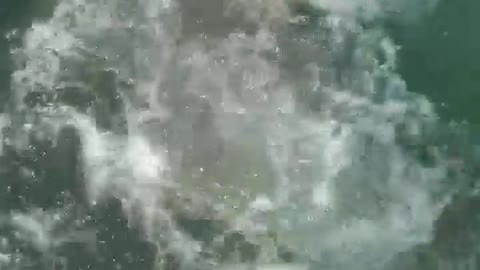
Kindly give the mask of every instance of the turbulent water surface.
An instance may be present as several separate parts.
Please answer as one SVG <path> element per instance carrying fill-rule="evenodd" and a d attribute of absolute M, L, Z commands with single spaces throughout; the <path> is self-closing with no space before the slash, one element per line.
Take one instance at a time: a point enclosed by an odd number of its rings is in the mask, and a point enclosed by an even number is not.
<path fill-rule="evenodd" d="M 475 214 L 479 152 L 469 123 L 449 112 L 432 90 L 413 73 L 416 51 L 424 63 L 438 60 L 415 48 L 444 3 L 436 1 L 390 0 L 335 1 L 329 0 L 62 0 L 54 1 L 6 1 L 2 29 L 2 97 L 0 161 L 0 269 L 134 269 L 310 269 L 314 270 L 477 269 L 478 220 Z M 411 80 L 415 91 L 411 91 L 399 71 Z"/>

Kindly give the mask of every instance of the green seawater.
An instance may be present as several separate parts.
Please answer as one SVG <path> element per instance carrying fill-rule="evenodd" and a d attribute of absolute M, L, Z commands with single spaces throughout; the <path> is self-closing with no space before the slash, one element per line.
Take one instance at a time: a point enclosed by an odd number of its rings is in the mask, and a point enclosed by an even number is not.
<path fill-rule="evenodd" d="M 413 20 L 404 21 L 397 17 L 383 19 L 378 22 L 399 47 L 397 58 L 397 71 L 406 83 L 408 91 L 423 95 L 433 104 L 438 115 L 440 125 L 447 138 L 447 148 L 451 147 L 452 160 L 459 159 L 468 162 L 456 179 L 463 182 L 452 183 L 453 195 L 451 202 L 446 206 L 436 222 L 431 241 L 414 247 L 394 256 L 385 269 L 425 270 L 444 269 L 460 270 L 465 269 L 480 269 L 480 246 L 480 232 L 480 198 L 476 196 L 477 183 L 480 176 L 480 92 L 480 18 L 480 0 L 440 0 L 433 9 Z M 0 111 L 12 111 L 13 88 L 11 90 L 11 75 L 14 69 L 10 48 L 22 43 L 23 33 L 28 30 L 34 21 L 47 20 L 52 14 L 55 5 L 54 0 L 3 0 L 0 5 Z M 105 233 L 105 238 L 114 235 L 122 240 L 114 241 L 102 248 L 108 251 L 106 257 L 122 252 L 131 248 L 141 257 L 150 258 L 151 248 L 139 239 L 141 233 L 134 232 L 122 233 L 127 230 L 121 216 L 119 207 L 112 203 L 97 211 L 99 222 L 103 222 L 101 231 Z M 200 220 L 182 220 L 198 239 L 211 238 L 219 225 Z M 105 264 L 104 268 L 94 268 L 100 270 L 121 269 L 130 270 L 153 269 L 151 265 L 139 259 L 133 263 L 125 259 L 125 266 Z M 86 269 L 90 255 L 83 255 L 85 259 L 79 258 L 70 262 L 67 269 L 72 270 Z M 15 201 L 0 205 L 0 223 L 3 215 L 20 206 Z M 0 164 L 0 177 L 7 178 L 11 175 L 6 172 L 10 163 Z M 246 243 L 244 248 L 246 257 L 256 248 Z M 311 270 L 324 269 L 321 263 L 312 262 Z M 175 262 L 166 262 L 167 270 L 177 270 Z M 36 265 L 26 269 L 53 269 L 46 265 Z M 41 257 L 27 247 L 22 247 L 20 251 Z M 0 236 L 8 234 L 6 230 L 0 230 Z M 8 187 L 0 183 L 0 190 Z M 14 31 L 13 38 L 6 38 Z M 413 149 L 420 153 L 424 149 Z M 232 238 L 244 236 L 233 235 Z"/>
<path fill-rule="evenodd" d="M 399 70 L 403 77 L 407 81 L 409 90 L 424 94 L 436 104 L 436 109 L 444 121 L 465 122 L 470 131 L 473 142 L 478 142 L 480 115 L 476 108 L 476 104 L 480 97 L 479 87 L 480 83 L 478 59 L 479 60 L 478 48 L 480 47 L 480 37 L 477 33 L 476 27 L 479 23 L 479 19 L 475 14 L 480 8 L 480 3 L 475 1 L 463 0 L 459 1 L 440 1 L 432 13 L 421 19 L 419 23 L 405 27 L 392 27 L 393 35 L 400 45 Z"/>

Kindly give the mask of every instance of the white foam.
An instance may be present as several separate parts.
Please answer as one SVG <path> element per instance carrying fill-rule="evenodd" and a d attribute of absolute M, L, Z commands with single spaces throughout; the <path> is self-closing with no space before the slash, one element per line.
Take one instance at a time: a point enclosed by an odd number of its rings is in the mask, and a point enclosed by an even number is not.
<path fill-rule="evenodd" d="M 175 16 L 175 8 L 162 1 L 138 1 L 132 10 L 122 7 L 126 0 L 108 4 L 103 1 L 66 0 L 59 3 L 52 19 L 45 23 L 35 23 L 25 38 L 25 44 L 18 54 L 25 56 L 27 66 L 14 72 L 14 86 L 20 96 L 39 86 L 52 90 L 57 85 L 62 61 L 80 57 L 80 51 L 91 51 L 105 59 L 105 65 L 116 69 L 120 77 L 134 81 L 136 86 L 129 94 L 143 102 L 147 108 L 136 108 L 133 101 L 127 109 L 128 133 L 116 133 L 98 129 L 93 118 L 73 111 L 64 112 L 81 133 L 88 191 L 92 203 L 112 194 L 124 199 L 126 208 L 139 203 L 144 214 L 146 229 L 154 242 L 159 230 L 167 230 L 173 246 L 184 254 L 185 260 L 193 262 L 200 248 L 172 226 L 168 211 L 162 203 L 164 186 L 175 187 L 186 193 L 196 193 L 195 185 L 205 188 L 214 182 L 218 188 L 207 193 L 211 199 L 223 205 L 246 223 L 278 229 L 281 241 L 300 250 L 308 250 L 308 255 L 319 260 L 326 254 L 333 254 L 331 259 L 346 263 L 345 269 L 353 269 L 357 256 L 367 255 L 364 264 L 382 260 L 419 242 L 427 241 L 442 203 L 432 200 L 431 193 L 443 176 L 441 170 L 434 173 L 406 154 L 396 142 L 395 125 L 406 123 L 411 136 L 421 136 L 421 126 L 435 118 L 431 105 L 427 100 L 407 92 L 403 81 L 395 73 L 395 48 L 382 32 L 362 30 L 353 18 L 361 4 L 371 16 L 383 10 L 377 1 L 371 0 L 357 2 L 319 1 L 319 5 L 342 14 L 332 26 L 339 45 L 344 45 L 346 34 L 352 29 L 358 30 L 358 45 L 354 50 L 353 67 L 347 67 L 355 79 L 342 87 L 333 84 L 316 90 L 322 92 L 321 109 L 319 113 L 306 113 L 301 110 L 305 102 L 296 98 L 297 85 L 322 85 L 318 77 L 310 78 L 308 82 L 287 82 L 282 76 L 285 66 L 261 56 L 266 52 L 276 55 L 281 54 L 274 34 L 262 28 L 256 35 L 232 34 L 209 47 L 201 40 L 177 46 L 168 16 Z M 168 155 L 165 148 L 172 143 L 179 152 L 192 148 L 196 133 L 214 139 L 217 135 L 228 146 L 218 162 L 185 179 L 174 179 L 173 168 L 188 170 L 183 160 Z M 210 104 L 214 117 L 211 133 L 198 133 L 193 124 L 201 115 L 198 101 L 176 100 L 177 95 L 186 99 L 192 96 Z M 24 217 L 18 217 L 31 225 L 28 230 L 37 231 L 35 243 L 40 247 L 47 246 L 49 237 L 38 224 Z M 252 210 L 228 205 L 251 205 L 257 212 L 274 212 L 273 220 L 243 213 Z M 265 194 L 265 197 L 241 196 L 240 203 L 233 199 L 229 187 L 233 187 L 234 193 Z M 381 67 L 373 56 L 376 49 L 384 50 L 387 60 Z M 379 75 L 386 79 L 386 89 L 374 89 L 374 81 Z M 160 134 L 165 129 L 172 132 L 174 138 L 166 142 Z M 329 62 L 319 61 L 317 69 L 333 69 Z M 252 167 L 265 177 L 245 176 Z M 286 264 L 259 269 L 291 269 Z M 374 95 L 384 96 L 385 102 L 374 102 Z M 202 159 L 208 160 L 212 152 L 203 152 Z"/>

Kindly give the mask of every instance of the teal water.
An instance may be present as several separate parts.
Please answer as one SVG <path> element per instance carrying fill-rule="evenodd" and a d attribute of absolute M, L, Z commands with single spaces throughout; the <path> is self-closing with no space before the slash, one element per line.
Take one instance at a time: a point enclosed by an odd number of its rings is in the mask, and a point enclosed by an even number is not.
<path fill-rule="evenodd" d="M 174 20 L 168 10 L 158 17 L 144 15 L 160 10 L 160 1 L 115 2 L 125 14 L 114 14 L 115 23 L 101 17 L 111 12 L 102 1 L 87 1 L 89 9 L 98 5 L 99 19 L 75 7 L 71 14 L 80 14 L 77 27 L 55 28 L 55 1 L 5 1 L 0 6 L 0 79 L 3 140 L 15 141 L 27 136 L 27 145 L 4 142 L 0 152 L 1 206 L 0 269 L 218 269 L 227 269 L 240 261 L 255 270 L 275 262 L 275 269 L 294 269 L 293 262 L 311 270 L 416 269 L 476 269 L 480 253 L 477 184 L 480 171 L 480 117 L 475 103 L 480 100 L 479 52 L 480 36 L 476 34 L 480 4 L 473 0 L 439 1 L 431 10 L 419 12 L 413 6 L 369 22 L 357 34 L 338 34 L 347 38 L 334 46 L 329 31 L 310 23 L 323 14 L 311 6 L 297 11 L 310 17 L 306 24 L 293 24 L 273 42 L 261 35 L 245 44 L 232 37 L 225 43 L 220 42 L 234 26 L 250 33 L 260 19 L 254 18 L 252 23 L 208 13 L 224 6 L 216 0 L 197 7 L 188 1 L 177 1 L 192 25 L 180 40 L 173 40 L 169 26 Z M 55 112 L 47 117 L 18 105 L 19 95 L 27 103 L 41 104 L 46 97 L 28 96 L 30 79 L 34 89 L 60 88 L 60 102 L 78 111 Z M 362 70 L 369 70 L 369 52 L 380 51 L 375 57 L 379 63 L 389 63 L 391 43 L 381 43 L 385 36 L 398 46 L 395 70 L 404 81 L 407 93 L 388 65 L 372 68 L 375 93 L 371 98 Z M 35 65 L 44 62 L 53 71 L 57 57 L 66 63 L 67 72 L 57 71 L 71 81 L 93 81 L 87 94 L 78 94 L 84 87 L 51 85 L 49 73 Z M 71 58 L 62 43 L 72 33 L 102 61 Z M 261 105 L 234 84 L 247 80 L 247 89 L 258 89 L 258 99 L 271 94 L 273 104 Z M 213 119 L 208 113 L 224 108 L 220 96 L 239 95 L 229 99 L 232 111 L 240 111 L 232 120 L 231 111 Z M 162 107 L 173 106 L 172 120 L 162 127 L 155 123 L 164 117 Z M 222 213 L 214 218 L 201 205 L 205 199 Z M 189 43 L 197 31 L 207 33 L 206 44 Z M 165 95 L 143 98 L 157 82 Z M 319 64 L 318 81 L 310 77 L 310 63 Z M 267 227 L 267 237 L 248 227 L 250 223 Z M 116 25 L 130 20 L 134 23 L 131 32 Z M 24 122 L 42 131 L 37 133 L 19 127 Z M 217 62 L 230 59 L 238 64 L 217 67 Z M 173 188 L 170 182 L 156 186 L 158 178 L 173 178 Z M 164 176 L 163 166 L 172 166 L 172 176 Z M 296 100 L 302 109 L 291 111 L 291 100 Z M 202 53 L 220 44 L 219 53 Z M 20 56 L 10 52 L 10 48 L 21 48 Z M 32 64 L 34 73 L 20 73 Z M 34 43 L 33 33 L 46 43 Z M 50 29 L 58 30 L 57 36 L 48 36 Z M 435 113 L 418 97 L 425 97 Z M 53 49 L 53 58 L 42 50 Z M 266 208 L 267 216 L 255 216 Z M 184 57 L 193 51 L 198 58 Z M 167 155 L 158 154 L 165 145 Z M 168 195 L 157 195 L 158 187 Z M 285 116 L 271 116 L 286 110 Z M 162 17 L 161 25 L 151 22 Z M 26 76 L 26 82 L 13 75 Z M 310 90 L 322 86 L 329 90 Z M 170 46 L 181 48 L 173 53 Z M 407 172 L 394 170 L 403 166 Z"/>
<path fill-rule="evenodd" d="M 475 109 L 475 102 L 478 98 L 479 81 L 478 76 L 478 55 L 476 51 L 480 44 L 480 38 L 476 35 L 474 26 L 478 24 L 478 18 L 473 14 L 479 9 L 478 2 L 472 1 L 458 1 L 454 3 L 446 1 L 441 1 L 432 14 L 423 19 L 420 24 L 400 31 L 398 39 L 402 46 L 400 70 L 403 76 L 409 83 L 410 89 L 427 95 L 438 104 L 438 110 L 442 112 L 442 116 L 448 120 L 467 121 L 473 126 L 478 126 L 479 116 Z"/>
<path fill-rule="evenodd" d="M 480 45 L 480 39 L 476 33 L 475 27 L 479 22 L 475 13 L 479 8 L 478 3 L 470 0 L 461 0 L 454 3 L 445 0 L 436 5 L 433 11 L 412 23 L 395 20 L 386 24 L 397 44 L 401 46 L 399 61 L 399 71 L 408 84 L 409 90 L 427 95 L 436 104 L 436 108 L 445 120 L 466 121 L 473 127 L 478 126 L 480 115 L 476 113 L 475 104 L 478 99 L 478 92 L 479 84 L 477 63 L 479 59 L 476 51 Z M 28 28 L 33 19 L 40 19 L 50 16 L 52 12 L 52 4 L 43 2 L 39 4 L 32 0 L 23 0 L 21 1 L 5 1 L 1 8 L 1 28 L 4 33 L 12 29 L 18 28 L 23 29 Z M 2 69 L 2 82 L 6 82 L 1 89 L 8 89 L 9 65 L 3 64 Z M 2 59 L 8 59 L 6 39 L 2 39 Z"/>

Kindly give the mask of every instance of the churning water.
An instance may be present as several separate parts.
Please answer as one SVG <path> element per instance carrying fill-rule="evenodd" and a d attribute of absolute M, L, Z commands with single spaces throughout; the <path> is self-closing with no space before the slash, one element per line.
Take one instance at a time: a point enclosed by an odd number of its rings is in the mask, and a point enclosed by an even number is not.
<path fill-rule="evenodd" d="M 453 140 L 426 97 L 410 92 L 396 70 L 398 47 L 375 21 L 407 11 L 406 21 L 430 10 L 436 3 L 395 0 L 332 1 L 216 0 L 60 0 L 50 18 L 35 22 L 26 32 L 9 31 L 15 68 L 12 74 L 12 98 L 0 121 L 3 132 L 1 175 L 5 205 L 11 206 L 0 218 L 5 233 L 0 242 L 0 269 L 320 269 L 372 270 L 379 269 L 402 269 L 405 260 L 397 258 L 413 249 L 428 245 L 434 238 L 436 222 L 452 195 L 456 181 L 467 161 L 444 144 Z M 431 251 L 422 269 L 440 269 L 440 251 Z"/>

